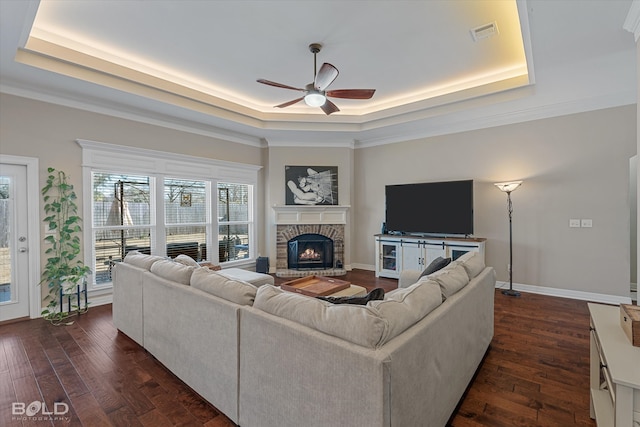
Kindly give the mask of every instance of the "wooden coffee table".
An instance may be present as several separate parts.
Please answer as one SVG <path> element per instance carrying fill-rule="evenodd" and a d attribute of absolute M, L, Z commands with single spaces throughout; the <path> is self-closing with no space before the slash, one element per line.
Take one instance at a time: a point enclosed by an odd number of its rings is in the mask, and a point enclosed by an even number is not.
<path fill-rule="evenodd" d="M 283 283 L 279 286 L 284 290 L 299 293 L 306 295 L 315 297 L 320 296 L 327 296 L 348 288 L 352 285 L 350 282 L 337 279 L 330 277 L 311 275 Z"/>

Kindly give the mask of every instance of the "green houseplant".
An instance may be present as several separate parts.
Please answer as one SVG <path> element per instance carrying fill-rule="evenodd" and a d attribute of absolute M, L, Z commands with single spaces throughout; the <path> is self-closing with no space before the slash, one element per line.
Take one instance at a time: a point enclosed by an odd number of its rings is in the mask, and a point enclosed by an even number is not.
<path fill-rule="evenodd" d="M 47 262 L 41 277 L 41 284 L 46 284 L 48 288 L 48 294 L 44 300 L 48 304 L 41 314 L 44 318 L 56 324 L 68 323 L 68 317 L 87 311 L 86 302 L 82 310 L 79 294 L 75 305 L 71 305 L 71 299 L 69 295 L 84 281 L 91 270 L 83 262 L 80 258 L 80 252 L 81 218 L 78 214 L 78 208 L 76 204 L 77 197 L 72 184 L 69 183 L 67 175 L 62 171 L 49 167 L 46 184 L 41 191 L 44 203 L 44 209 L 46 216 L 43 220 L 48 226 L 49 234 L 43 239 L 48 246 L 45 252 L 47 256 Z M 69 305 L 67 312 L 64 311 L 62 299 L 63 295 L 68 297 Z"/>

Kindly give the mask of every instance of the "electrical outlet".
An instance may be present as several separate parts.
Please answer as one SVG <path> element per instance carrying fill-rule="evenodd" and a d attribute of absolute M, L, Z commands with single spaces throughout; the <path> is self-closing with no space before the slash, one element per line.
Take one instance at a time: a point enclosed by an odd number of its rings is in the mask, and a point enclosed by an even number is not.
<path fill-rule="evenodd" d="M 581 222 L 581 227 L 586 228 L 590 228 L 593 226 L 592 221 L 592 219 L 582 219 Z"/>
<path fill-rule="evenodd" d="M 577 228 L 581 227 L 581 220 L 579 219 L 570 219 L 569 222 L 569 227 L 573 228 Z"/>

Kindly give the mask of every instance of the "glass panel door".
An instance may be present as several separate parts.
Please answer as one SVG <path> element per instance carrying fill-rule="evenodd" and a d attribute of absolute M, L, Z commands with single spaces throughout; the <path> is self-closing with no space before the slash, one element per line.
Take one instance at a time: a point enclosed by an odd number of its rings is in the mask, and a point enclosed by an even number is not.
<path fill-rule="evenodd" d="M 0 321 L 29 316 L 28 250 L 27 221 L 26 166 L 1 164 L 0 169 Z"/>

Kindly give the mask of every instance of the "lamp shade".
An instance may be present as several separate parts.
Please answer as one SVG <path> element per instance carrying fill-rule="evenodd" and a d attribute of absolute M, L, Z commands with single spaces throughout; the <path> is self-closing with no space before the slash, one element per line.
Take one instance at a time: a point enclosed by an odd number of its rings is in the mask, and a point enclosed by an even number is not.
<path fill-rule="evenodd" d="M 317 107 L 322 106 L 326 102 L 326 98 L 323 94 L 316 92 L 309 92 L 304 98 L 305 103 L 309 106 L 313 107 Z"/>
<path fill-rule="evenodd" d="M 493 184 L 500 189 L 502 191 L 506 193 L 509 193 L 513 191 L 519 187 L 522 183 L 522 181 L 512 181 L 508 182 L 504 182 L 498 183 Z"/>

